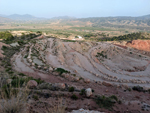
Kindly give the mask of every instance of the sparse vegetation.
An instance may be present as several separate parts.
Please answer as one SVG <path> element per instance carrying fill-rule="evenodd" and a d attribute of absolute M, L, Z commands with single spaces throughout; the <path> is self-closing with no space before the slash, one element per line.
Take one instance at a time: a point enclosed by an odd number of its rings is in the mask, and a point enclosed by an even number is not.
<path fill-rule="evenodd" d="M 142 88 L 144 87 L 137 86 L 132 87 L 133 90 L 140 92 L 144 92 L 146 91 Z"/>
<path fill-rule="evenodd" d="M 107 58 L 107 55 L 104 55 L 104 51 L 103 50 L 100 54 L 99 51 L 96 56 L 97 57 Z"/>
<path fill-rule="evenodd" d="M 74 92 L 74 87 L 69 87 L 69 92 Z"/>
<path fill-rule="evenodd" d="M 80 93 L 80 95 L 85 95 L 86 94 L 85 89 L 82 89 Z"/>
<path fill-rule="evenodd" d="M 95 99 L 96 103 L 100 106 L 99 107 L 108 109 L 112 109 L 113 105 L 114 107 L 115 102 L 112 100 L 116 100 L 117 101 L 118 100 L 116 96 L 113 95 L 109 97 L 101 96 L 97 96 Z"/>
<path fill-rule="evenodd" d="M 130 40 L 144 39 L 148 39 L 150 38 L 146 38 L 144 35 L 143 36 L 141 32 L 136 32 L 138 33 L 133 33 L 121 36 L 116 37 L 116 36 L 112 38 L 106 38 L 98 39 L 98 41 L 116 41 L 125 40 L 132 41 Z"/>
<path fill-rule="evenodd" d="M 74 100 L 77 100 L 79 98 L 74 94 L 70 97 Z"/>
<path fill-rule="evenodd" d="M 60 75 L 64 73 L 68 73 L 70 72 L 61 68 L 58 68 L 54 71 L 59 72 L 60 72 Z"/>

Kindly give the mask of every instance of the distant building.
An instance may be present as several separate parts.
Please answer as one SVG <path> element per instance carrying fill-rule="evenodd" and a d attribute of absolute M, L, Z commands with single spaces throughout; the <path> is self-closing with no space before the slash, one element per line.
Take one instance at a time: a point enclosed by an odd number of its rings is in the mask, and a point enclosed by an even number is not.
<path fill-rule="evenodd" d="M 75 36 L 75 38 L 83 39 L 82 38 L 82 37 L 78 35 L 79 36 Z"/>
<path fill-rule="evenodd" d="M 80 36 L 77 37 L 80 39 L 82 39 L 82 37 Z"/>

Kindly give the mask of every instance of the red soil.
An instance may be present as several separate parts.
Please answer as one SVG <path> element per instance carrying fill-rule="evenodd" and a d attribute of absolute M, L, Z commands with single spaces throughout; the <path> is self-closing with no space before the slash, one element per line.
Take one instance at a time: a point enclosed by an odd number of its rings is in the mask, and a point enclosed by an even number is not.
<path fill-rule="evenodd" d="M 138 50 L 149 51 L 150 51 L 150 40 L 134 40 L 132 41 L 127 43 L 126 46 L 138 49 Z"/>

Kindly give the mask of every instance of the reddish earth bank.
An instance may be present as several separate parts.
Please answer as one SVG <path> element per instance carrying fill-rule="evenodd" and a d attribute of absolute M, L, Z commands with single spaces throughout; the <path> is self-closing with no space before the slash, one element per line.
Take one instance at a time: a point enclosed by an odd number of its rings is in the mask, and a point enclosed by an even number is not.
<path fill-rule="evenodd" d="M 138 50 L 149 51 L 150 51 L 150 40 L 135 40 L 128 42 L 126 45 L 126 46 L 138 49 Z"/>

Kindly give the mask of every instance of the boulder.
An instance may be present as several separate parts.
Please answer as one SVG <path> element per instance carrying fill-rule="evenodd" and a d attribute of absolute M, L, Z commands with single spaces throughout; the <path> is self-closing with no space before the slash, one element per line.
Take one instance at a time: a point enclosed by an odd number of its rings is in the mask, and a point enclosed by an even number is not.
<path fill-rule="evenodd" d="M 53 72 L 53 75 L 59 76 L 60 74 L 60 72 Z"/>
<path fill-rule="evenodd" d="M 92 89 L 91 88 L 87 88 L 85 91 L 86 93 L 86 97 L 90 97 L 92 94 Z"/>
<path fill-rule="evenodd" d="M 35 80 L 30 80 L 29 82 L 28 80 L 27 87 L 30 89 L 37 87 L 38 84 L 37 83 Z"/>
<path fill-rule="evenodd" d="M 85 79 L 85 81 L 84 79 L 85 83 L 90 83 L 90 79 Z"/>
<path fill-rule="evenodd" d="M 45 71 L 47 68 L 48 67 L 44 67 Z"/>
<path fill-rule="evenodd" d="M 75 77 L 74 79 L 75 81 L 79 81 L 81 79 L 79 77 Z"/>
<path fill-rule="evenodd" d="M 73 110 L 73 111 L 67 113 L 104 113 L 106 112 L 93 111 L 94 110 L 89 111 L 91 110 L 85 110 L 81 108 L 82 109 L 77 110 Z"/>
<path fill-rule="evenodd" d="M 59 89 L 65 89 L 66 87 L 67 86 L 63 83 L 55 83 L 54 86 Z"/>
<path fill-rule="evenodd" d="M 49 70 L 50 72 L 54 70 L 53 69 L 52 67 L 49 67 Z"/>
<path fill-rule="evenodd" d="M 108 82 L 103 81 L 102 84 L 108 87 L 112 86 L 112 84 Z"/>
<path fill-rule="evenodd" d="M 41 68 L 41 66 L 38 66 L 38 68 Z"/>

